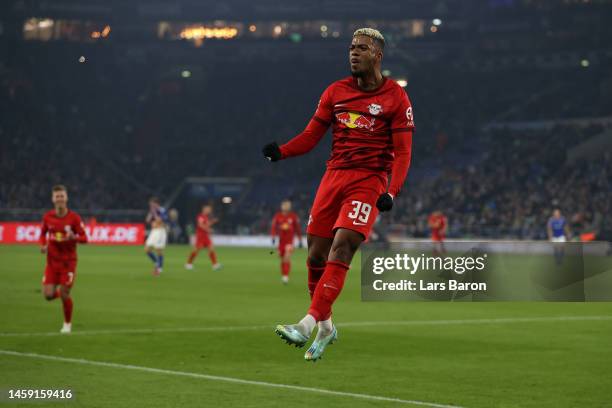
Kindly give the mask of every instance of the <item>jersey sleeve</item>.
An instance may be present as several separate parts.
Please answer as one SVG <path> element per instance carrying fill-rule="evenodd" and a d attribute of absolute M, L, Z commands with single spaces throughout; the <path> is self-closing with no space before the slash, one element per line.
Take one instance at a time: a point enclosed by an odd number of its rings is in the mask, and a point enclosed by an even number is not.
<path fill-rule="evenodd" d="M 313 117 L 313 119 L 319 121 L 322 125 L 328 126 L 331 124 L 333 115 L 333 107 L 332 94 L 334 85 L 332 84 L 324 91 L 320 98 L 317 108 Z"/>
<path fill-rule="evenodd" d="M 404 132 L 411 131 L 415 128 L 414 121 L 413 111 L 412 106 L 407 94 L 403 89 L 399 88 L 397 95 L 397 98 L 399 101 L 397 108 L 394 112 L 391 123 L 391 131 L 395 133 L 396 132 Z"/>
<path fill-rule="evenodd" d="M 88 242 L 88 238 L 84 227 L 84 223 L 82 221 L 80 216 L 79 215 L 75 215 L 72 227 L 76 234 L 76 238 L 77 242 L 82 243 L 86 243 Z"/>
<path fill-rule="evenodd" d="M 412 139 L 414 127 L 414 121 L 411 103 L 406 93 L 403 89 L 399 88 L 397 98 L 399 101 L 396 109 L 393 114 L 391 122 L 391 130 L 393 145 L 394 155 L 389 192 L 393 197 L 399 195 L 407 175 L 411 160 L 411 155 Z"/>

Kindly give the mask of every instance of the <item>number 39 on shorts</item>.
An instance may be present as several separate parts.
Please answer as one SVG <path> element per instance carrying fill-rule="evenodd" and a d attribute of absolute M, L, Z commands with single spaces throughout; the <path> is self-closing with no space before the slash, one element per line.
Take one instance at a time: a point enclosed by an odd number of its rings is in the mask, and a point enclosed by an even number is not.
<path fill-rule="evenodd" d="M 361 201 L 354 200 L 350 202 L 353 207 L 352 211 L 348 215 L 348 217 L 355 220 L 363 223 L 367 223 L 371 212 L 372 207 L 370 204 L 361 202 Z"/>

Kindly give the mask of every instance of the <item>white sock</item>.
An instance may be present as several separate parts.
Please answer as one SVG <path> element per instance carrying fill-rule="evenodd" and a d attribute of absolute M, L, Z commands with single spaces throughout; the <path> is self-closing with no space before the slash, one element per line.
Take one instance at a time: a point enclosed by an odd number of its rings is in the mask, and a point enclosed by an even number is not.
<path fill-rule="evenodd" d="M 299 332 L 308 337 L 310 336 L 313 330 L 316 325 L 316 321 L 314 317 L 312 315 L 308 314 L 296 325 Z"/>
<path fill-rule="evenodd" d="M 332 332 L 333 328 L 333 326 L 331 318 L 330 319 L 323 321 L 319 321 L 318 324 L 318 332 L 317 337 L 320 333 L 323 337 L 328 335 Z"/>

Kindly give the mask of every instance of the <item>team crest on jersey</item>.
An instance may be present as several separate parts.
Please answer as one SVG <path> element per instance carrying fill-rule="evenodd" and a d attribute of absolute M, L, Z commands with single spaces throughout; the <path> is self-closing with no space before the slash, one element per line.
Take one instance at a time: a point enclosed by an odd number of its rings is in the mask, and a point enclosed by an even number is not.
<path fill-rule="evenodd" d="M 353 112 L 341 112 L 336 114 L 336 119 L 347 127 L 352 129 L 357 128 L 362 129 L 366 129 L 372 131 L 374 127 L 375 118 L 367 117 L 359 113 Z"/>
<path fill-rule="evenodd" d="M 373 115 L 377 115 L 382 112 L 382 108 L 381 105 L 375 104 L 373 103 L 368 106 L 369 113 Z"/>

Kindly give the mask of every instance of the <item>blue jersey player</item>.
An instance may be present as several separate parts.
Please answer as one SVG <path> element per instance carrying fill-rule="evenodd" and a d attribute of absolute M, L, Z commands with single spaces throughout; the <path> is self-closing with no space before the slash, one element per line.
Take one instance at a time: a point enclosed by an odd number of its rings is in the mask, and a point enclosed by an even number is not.
<path fill-rule="evenodd" d="M 145 221 L 150 225 L 150 231 L 145 244 L 145 251 L 154 264 L 153 274 L 157 276 L 162 272 L 164 256 L 163 251 L 167 242 L 167 233 L 166 226 L 169 219 L 167 210 L 161 206 L 158 198 L 152 197 L 149 201 L 149 211 Z"/>
<path fill-rule="evenodd" d="M 562 215 L 560 209 L 554 209 L 552 216 L 549 219 L 547 225 L 548 240 L 554 243 L 554 254 L 557 264 L 561 264 L 564 254 L 564 244 L 570 237 L 570 231 L 566 220 Z"/>

